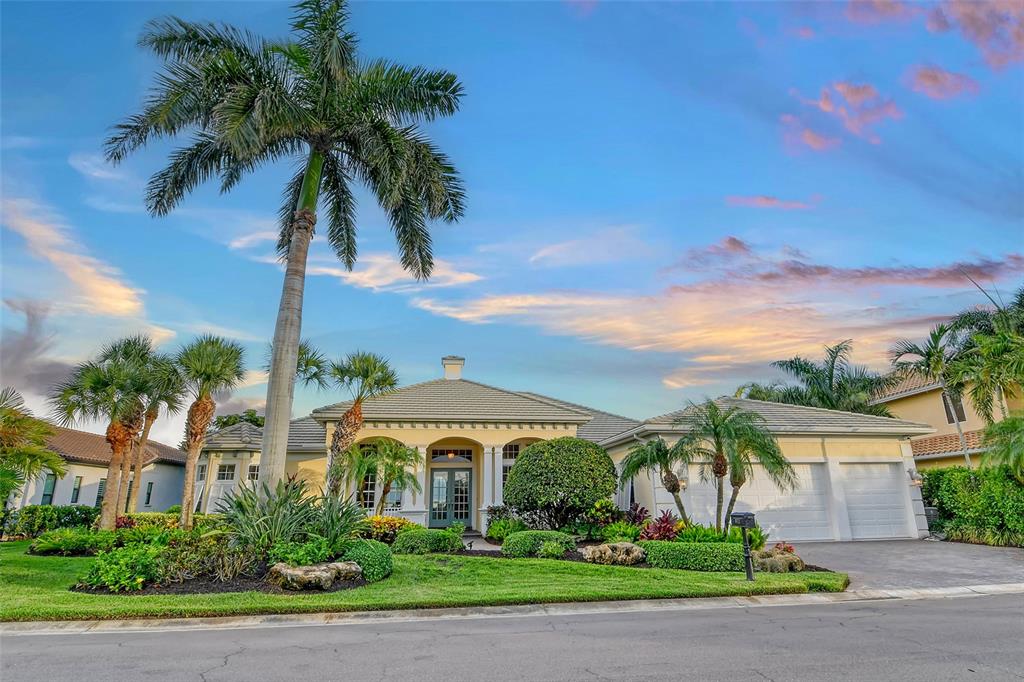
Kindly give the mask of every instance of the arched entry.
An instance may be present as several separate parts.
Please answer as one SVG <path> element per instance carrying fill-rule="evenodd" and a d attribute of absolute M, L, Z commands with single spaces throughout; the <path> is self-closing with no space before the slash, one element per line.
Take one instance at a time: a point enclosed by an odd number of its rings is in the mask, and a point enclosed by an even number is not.
<path fill-rule="evenodd" d="M 479 504 L 480 496 L 481 465 L 483 457 L 483 447 L 481 443 L 467 438 L 452 437 L 437 441 L 427 447 L 427 526 L 440 529 L 459 522 L 470 528 L 475 526 L 475 511 Z"/>

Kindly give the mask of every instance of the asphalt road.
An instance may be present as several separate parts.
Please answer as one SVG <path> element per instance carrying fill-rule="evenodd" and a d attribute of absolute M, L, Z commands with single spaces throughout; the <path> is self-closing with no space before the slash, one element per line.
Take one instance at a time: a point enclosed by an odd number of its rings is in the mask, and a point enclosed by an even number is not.
<path fill-rule="evenodd" d="M 118 680 L 243 680 L 253 682 L 268 680 L 579 680 L 602 679 L 647 680 L 900 680 L 1024 680 L 1024 594 L 965 598 L 694 611 L 469 619 L 268 628 L 246 630 L 11 636 L 0 642 L 0 670 L 4 682 Z"/>

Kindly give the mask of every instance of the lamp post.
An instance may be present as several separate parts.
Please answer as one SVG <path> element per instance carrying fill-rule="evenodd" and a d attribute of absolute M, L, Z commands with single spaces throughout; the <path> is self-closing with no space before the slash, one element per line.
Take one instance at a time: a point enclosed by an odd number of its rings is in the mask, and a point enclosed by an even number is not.
<path fill-rule="evenodd" d="M 754 581 L 753 564 L 750 545 L 749 534 L 749 529 L 754 528 L 756 525 L 754 513 L 748 512 L 733 512 L 730 517 L 732 525 L 742 529 L 743 544 L 746 576 L 748 581 Z"/>

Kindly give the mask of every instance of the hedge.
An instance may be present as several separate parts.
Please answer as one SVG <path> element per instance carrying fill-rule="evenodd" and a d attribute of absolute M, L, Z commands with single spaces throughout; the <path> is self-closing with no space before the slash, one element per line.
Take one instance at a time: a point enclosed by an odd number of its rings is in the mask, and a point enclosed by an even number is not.
<path fill-rule="evenodd" d="M 700 571 L 743 571 L 745 567 L 742 545 L 725 542 L 696 543 L 669 541 L 639 541 L 638 545 L 645 549 L 647 556 L 647 562 L 651 567 Z"/>
<path fill-rule="evenodd" d="M 396 554 L 450 553 L 461 551 L 464 547 L 460 536 L 455 533 L 446 530 L 436 529 L 416 528 L 399 533 L 392 546 L 392 551 Z"/>
<path fill-rule="evenodd" d="M 505 539 L 501 550 L 504 555 L 509 557 L 518 558 L 537 556 L 544 544 L 548 542 L 559 543 L 567 551 L 575 550 L 575 542 L 571 536 L 557 531 L 532 530 L 511 533 Z"/>
<path fill-rule="evenodd" d="M 6 533 L 13 535 L 23 535 L 27 537 L 35 537 L 47 531 L 65 528 L 92 525 L 99 514 L 99 509 L 84 505 L 67 505 L 63 506 L 43 505 L 29 505 L 13 512 L 7 520 Z"/>
<path fill-rule="evenodd" d="M 345 561 L 352 561 L 358 564 L 362 569 L 363 578 L 368 582 L 377 582 L 391 575 L 393 568 L 393 559 L 391 550 L 385 543 L 375 540 L 363 539 L 355 542 L 345 553 L 342 558 Z"/>
<path fill-rule="evenodd" d="M 947 468 L 922 470 L 924 482 L 922 493 L 926 503 L 937 508 L 940 521 L 939 526 L 950 539 L 984 544 L 1024 546 L 1024 486 L 1010 472 L 1009 467 L 996 467 L 973 470 L 959 466 Z"/>

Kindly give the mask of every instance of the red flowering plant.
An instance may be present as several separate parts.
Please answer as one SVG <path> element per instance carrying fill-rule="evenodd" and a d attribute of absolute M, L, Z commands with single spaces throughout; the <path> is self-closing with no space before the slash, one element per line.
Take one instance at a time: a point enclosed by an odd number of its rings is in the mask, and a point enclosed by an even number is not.
<path fill-rule="evenodd" d="M 678 533 L 679 518 L 670 511 L 665 510 L 653 521 L 643 528 L 640 538 L 642 540 L 665 540 L 670 541 L 675 539 Z"/>

